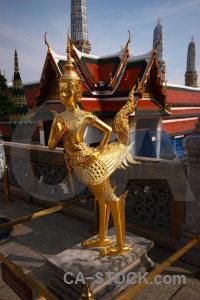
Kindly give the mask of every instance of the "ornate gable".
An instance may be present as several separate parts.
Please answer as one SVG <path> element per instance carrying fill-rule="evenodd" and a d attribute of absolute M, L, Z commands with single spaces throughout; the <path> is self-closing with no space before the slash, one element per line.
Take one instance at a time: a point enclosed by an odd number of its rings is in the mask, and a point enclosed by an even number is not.
<path fill-rule="evenodd" d="M 79 70 L 82 77 L 91 91 L 108 89 L 112 91 L 117 87 L 115 86 L 119 83 L 119 79 L 123 71 L 129 56 L 129 50 L 128 45 L 130 42 L 130 31 L 129 34 L 129 38 L 127 43 L 125 47 L 118 53 L 112 56 L 101 58 L 103 57 L 93 57 L 89 55 L 87 56 L 77 50 L 72 43 L 72 57 L 74 58 L 76 65 Z"/>
<path fill-rule="evenodd" d="M 164 74 L 162 74 L 162 78 L 159 69 L 158 60 L 157 62 L 156 55 L 157 53 L 156 46 L 153 50 L 152 55 L 146 70 L 143 77 L 141 81 L 141 83 L 139 79 L 138 86 L 138 92 L 141 93 L 143 98 L 147 98 L 154 99 L 166 110 L 170 113 L 171 105 L 167 101 L 166 86 L 165 81 L 162 79 L 163 78 Z M 165 70 L 162 72 L 165 73 Z"/>
<path fill-rule="evenodd" d="M 61 74 L 52 54 L 52 51 L 46 39 L 46 32 L 45 35 L 45 43 L 48 47 L 47 53 L 46 57 L 41 76 L 40 82 L 38 87 L 35 91 L 35 95 L 37 99 L 37 106 L 39 106 L 45 102 L 47 100 L 55 99 L 59 99 L 58 80 Z"/>

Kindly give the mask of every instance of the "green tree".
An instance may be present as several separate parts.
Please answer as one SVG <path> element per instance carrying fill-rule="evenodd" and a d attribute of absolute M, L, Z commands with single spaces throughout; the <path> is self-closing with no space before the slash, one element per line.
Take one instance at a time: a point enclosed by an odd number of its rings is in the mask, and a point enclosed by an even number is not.
<path fill-rule="evenodd" d="M 4 76 L 0 74 L 0 116 L 7 116 L 11 114 L 15 108 L 15 106 L 14 102 L 13 102 L 11 97 L 7 94 L 7 81 Z"/>

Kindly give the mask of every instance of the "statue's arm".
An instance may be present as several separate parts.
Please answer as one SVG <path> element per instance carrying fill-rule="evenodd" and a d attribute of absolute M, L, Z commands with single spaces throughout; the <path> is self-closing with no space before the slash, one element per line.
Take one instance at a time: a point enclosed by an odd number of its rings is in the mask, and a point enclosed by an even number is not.
<path fill-rule="evenodd" d="M 95 116 L 91 114 L 91 115 L 88 116 L 88 123 L 89 123 L 93 126 L 94 126 L 100 130 L 103 131 L 104 134 L 102 139 L 98 148 L 101 149 L 105 148 L 109 141 L 112 133 L 112 128 L 104 122 L 99 119 Z"/>
<path fill-rule="evenodd" d="M 54 118 L 54 120 L 52 124 L 49 138 L 48 143 L 48 147 L 50 150 L 54 150 L 60 141 L 62 137 L 62 136 L 59 132 L 59 130 L 57 122 L 57 118 Z"/>

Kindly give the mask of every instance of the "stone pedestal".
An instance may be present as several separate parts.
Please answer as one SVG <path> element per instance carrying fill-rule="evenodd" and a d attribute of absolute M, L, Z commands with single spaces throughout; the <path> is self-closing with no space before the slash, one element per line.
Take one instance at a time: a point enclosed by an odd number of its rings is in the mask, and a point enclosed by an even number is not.
<path fill-rule="evenodd" d="M 181 238 L 178 245 L 179 249 L 200 233 L 200 117 L 199 121 L 196 125 L 196 128 L 193 134 L 184 139 L 184 147 L 186 148 L 187 156 L 187 177 L 188 183 L 186 195 L 186 210 L 185 214 L 186 216 L 185 223 L 182 227 L 182 231 Z M 188 263 L 193 264 L 200 267 L 200 243 L 199 243 L 185 253 L 180 259 Z"/>
<path fill-rule="evenodd" d="M 79 244 L 56 255 L 48 260 L 48 264 L 55 270 L 55 274 L 49 283 L 49 288 L 55 292 L 61 299 L 78 300 L 83 290 L 86 278 L 87 278 L 91 291 L 95 294 L 96 299 L 107 300 L 115 299 L 118 294 L 139 281 L 136 279 L 154 266 L 154 263 L 148 258 L 147 253 L 153 246 L 153 242 L 146 239 L 127 232 L 126 233 L 126 245 L 133 248 L 131 252 L 116 256 L 100 256 L 99 252 L 100 248 L 84 248 Z M 115 241 L 115 235 L 114 228 L 112 228 L 108 231 L 108 235 L 111 240 Z"/>

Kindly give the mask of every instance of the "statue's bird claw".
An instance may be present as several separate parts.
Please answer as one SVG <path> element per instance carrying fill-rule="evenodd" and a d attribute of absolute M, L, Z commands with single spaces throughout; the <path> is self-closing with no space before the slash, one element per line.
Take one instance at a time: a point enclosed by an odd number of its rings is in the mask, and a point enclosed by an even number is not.
<path fill-rule="evenodd" d="M 112 244 L 112 243 L 114 243 L 107 238 L 101 239 L 98 237 L 94 237 L 96 238 L 91 238 L 87 240 L 86 240 L 80 245 L 83 247 L 100 247 Z"/>
<path fill-rule="evenodd" d="M 111 246 L 101 250 L 100 253 L 100 255 L 105 256 L 111 256 L 118 255 L 129 252 L 133 250 L 132 248 L 127 246 L 119 247 L 116 245 L 115 246 Z"/>

